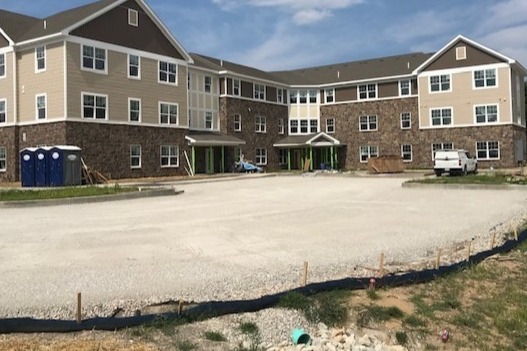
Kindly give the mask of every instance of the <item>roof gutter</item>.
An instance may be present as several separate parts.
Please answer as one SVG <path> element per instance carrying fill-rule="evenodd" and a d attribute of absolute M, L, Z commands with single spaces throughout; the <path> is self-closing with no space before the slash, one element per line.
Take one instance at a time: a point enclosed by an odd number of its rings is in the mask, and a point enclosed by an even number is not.
<path fill-rule="evenodd" d="M 60 38 L 66 35 L 62 32 L 58 32 L 47 36 L 35 38 L 14 44 L 14 47 L 18 48 L 21 47 L 37 43 L 42 41 L 46 41 L 51 39 Z"/>
<path fill-rule="evenodd" d="M 236 77 L 245 78 L 253 80 L 257 80 L 261 82 L 268 83 L 275 85 L 279 85 L 285 87 L 289 87 L 290 85 L 289 84 L 276 81 L 273 81 L 269 80 L 246 75 L 227 70 L 218 71 L 219 75 L 231 75 Z"/>

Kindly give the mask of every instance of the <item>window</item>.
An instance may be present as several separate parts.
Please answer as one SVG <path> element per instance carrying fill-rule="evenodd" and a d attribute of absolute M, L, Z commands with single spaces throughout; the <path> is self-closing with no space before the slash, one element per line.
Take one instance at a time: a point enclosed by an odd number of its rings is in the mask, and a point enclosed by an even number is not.
<path fill-rule="evenodd" d="M 474 71 L 474 88 L 494 87 L 497 85 L 496 74 L 496 70 L 494 69 L 489 69 L 485 70 L 480 70 Z"/>
<path fill-rule="evenodd" d="M 4 172 L 5 170 L 6 172 L 6 148 L 4 147 L 0 147 L 0 171 Z"/>
<path fill-rule="evenodd" d="M 266 131 L 266 117 L 260 116 L 256 116 L 255 119 L 255 131 L 258 133 L 265 133 Z"/>
<path fill-rule="evenodd" d="M 128 9 L 128 23 L 129 25 L 137 27 L 138 25 L 138 11 L 132 9 Z"/>
<path fill-rule="evenodd" d="M 265 100 L 265 85 L 259 84 L 254 84 L 254 98 L 260 100 Z"/>
<path fill-rule="evenodd" d="M 432 124 L 433 126 L 450 125 L 452 124 L 452 109 L 450 108 L 444 108 L 442 109 L 431 109 L 431 116 Z"/>
<path fill-rule="evenodd" d="M 456 47 L 456 60 L 465 60 L 466 58 L 466 46 Z"/>
<path fill-rule="evenodd" d="M 173 63 L 163 62 L 165 61 L 159 61 L 159 82 L 163 82 L 165 83 L 177 85 L 177 64 Z"/>
<path fill-rule="evenodd" d="M 290 100 L 290 104 L 297 104 L 298 98 L 298 91 L 296 90 L 290 90 L 289 93 Z"/>
<path fill-rule="evenodd" d="M 134 122 L 140 122 L 141 120 L 141 99 L 130 98 L 128 99 L 129 109 L 129 121 Z"/>
<path fill-rule="evenodd" d="M 279 149 L 279 164 L 282 165 L 286 165 L 288 162 L 288 156 L 287 149 Z"/>
<path fill-rule="evenodd" d="M 377 130 L 377 116 L 375 115 L 372 115 L 368 116 L 361 116 L 359 117 L 360 131 L 373 131 Z"/>
<path fill-rule="evenodd" d="M 205 76 L 204 81 L 204 89 L 205 93 L 211 93 L 211 89 L 212 79 L 210 76 Z"/>
<path fill-rule="evenodd" d="M 311 121 L 310 119 L 310 133 L 317 133 L 318 131 L 318 120 L 316 120 L 312 119 Z"/>
<path fill-rule="evenodd" d="M 240 80 L 236 79 L 233 79 L 232 82 L 232 87 L 233 95 L 236 96 L 240 96 L 241 93 L 240 88 Z"/>
<path fill-rule="evenodd" d="M 176 145 L 162 145 L 161 148 L 161 153 L 160 164 L 162 168 L 178 167 L 179 165 L 179 147 Z"/>
<path fill-rule="evenodd" d="M 404 144 L 402 145 L 401 146 L 401 155 L 403 159 L 403 162 L 411 162 L 412 160 L 412 145 L 408 144 Z"/>
<path fill-rule="evenodd" d="M 307 134 L 308 132 L 308 120 L 301 120 L 300 123 L 300 133 L 302 133 Z"/>
<path fill-rule="evenodd" d="M 256 151 L 255 161 L 257 165 L 266 165 L 267 163 L 267 150 L 262 148 L 257 148 Z"/>
<path fill-rule="evenodd" d="M 328 103 L 333 103 L 334 101 L 335 90 L 332 88 L 330 89 L 325 89 L 325 102 Z"/>
<path fill-rule="evenodd" d="M 432 144 L 432 160 L 435 160 L 435 155 L 436 151 L 441 150 L 450 150 L 454 149 L 454 144 L 451 142 L 446 142 L 442 143 L 436 143 Z"/>
<path fill-rule="evenodd" d="M 450 75 L 439 75 L 437 76 L 431 76 L 430 79 L 430 92 L 450 91 L 451 86 L 450 85 Z"/>
<path fill-rule="evenodd" d="M 298 134 L 298 120 L 290 120 L 290 134 Z"/>
<path fill-rule="evenodd" d="M 475 117 L 476 123 L 493 123 L 498 121 L 498 106 L 496 105 L 489 105 L 485 106 L 475 106 Z"/>
<path fill-rule="evenodd" d="M 234 131 L 240 132 L 242 129 L 241 115 L 239 114 L 235 114 L 234 117 Z"/>
<path fill-rule="evenodd" d="M 316 104 L 318 99 L 317 98 L 317 90 L 310 90 L 309 93 L 309 100 L 310 104 Z"/>
<path fill-rule="evenodd" d="M 300 90 L 299 93 L 299 103 L 302 104 L 306 104 L 307 102 L 307 90 Z"/>
<path fill-rule="evenodd" d="M 284 99 L 286 91 L 285 89 L 277 89 L 277 102 L 280 103 L 285 103 L 285 99 Z"/>
<path fill-rule="evenodd" d="M 486 160 L 499 159 L 500 157 L 499 142 L 497 141 L 482 141 L 476 143 L 476 147 L 477 159 L 480 160 Z"/>
<path fill-rule="evenodd" d="M 46 48 L 45 46 L 35 47 L 35 59 L 36 57 L 35 66 L 35 71 L 38 72 L 45 71 L 46 67 Z"/>
<path fill-rule="evenodd" d="M 213 129 L 213 119 L 212 112 L 210 111 L 206 111 L 205 114 L 205 129 Z"/>
<path fill-rule="evenodd" d="M 376 146 L 367 145 L 365 146 L 361 146 L 360 149 L 360 161 L 361 163 L 365 163 L 369 160 L 367 159 L 373 157 L 378 157 L 378 147 Z"/>
<path fill-rule="evenodd" d="M 85 118 L 103 119 L 107 119 L 107 95 L 89 94 L 82 94 L 83 104 L 83 112 L 82 117 Z"/>
<path fill-rule="evenodd" d="M 409 112 L 403 112 L 402 114 L 401 112 L 400 119 L 401 129 L 411 129 L 411 113 Z"/>
<path fill-rule="evenodd" d="M 6 76 L 6 71 L 5 58 L 5 54 L 0 54 L 0 78 L 2 78 Z"/>
<path fill-rule="evenodd" d="M 160 102 L 159 105 L 160 120 L 160 124 L 172 124 L 177 125 L 178 123 L 178 106 L 177 104 Z"/>
<path fill-rule="evenodd" d="M 128 55 L 128 78 L 133 78 L 140 79 L 140 57 L 135 55 Z"/>
<path fill-rule="evenodd" d="M 333 118 L 330 118 L 326 119 L 326 131 L 329 135 L 330 134 L 335 132 L 335 119 Z"/>
<path fill-rule="evenodd" d="M 47 103 L 47 99 L 46 94 L 42 94 L 40 95 L 36 95 L 36 116 L 37 120 L 46 119 L 47 117 L 47 111 L 46 107 Z"/>
<path fill-rule="evenodd" d="M 130 148 L 130 165 L 132 169 L 140 169 L 141 167 L 141 146 L 139 145 L 131 145 Z"/>
<path fill-rule="evenodd" d="M 6 123 L 7 117 L 7 103 L 5 99 L 4 100 L 0 100 L 0 123 Z"/>
<path fill-rule="evenodd" d="M 359 85 L 358 87 L 359 93 L 359 100 L 368 99 L 373 99 L 377 97 L 376 90 L 377 92 L 377 85 L 375 84 L 367 84 L 363 85 Z"/>
<path fill-rule="evenodd" d="M 278 134 L 284 134 L 285 131 L 284 120 L 283 118 L 279 118 L 278 121 Z"/>
<path fill-rule="evenodd" d="M 106 72 L 106 50 L 104 49 L 94 47 L 85 45 L 82 46 L 83 69 Z"/>
<path fill-rule="evenodd" d="M 400 96 L 406 96 L 410 95 L 410 80 L 403 80 L 399 81 Z"/>

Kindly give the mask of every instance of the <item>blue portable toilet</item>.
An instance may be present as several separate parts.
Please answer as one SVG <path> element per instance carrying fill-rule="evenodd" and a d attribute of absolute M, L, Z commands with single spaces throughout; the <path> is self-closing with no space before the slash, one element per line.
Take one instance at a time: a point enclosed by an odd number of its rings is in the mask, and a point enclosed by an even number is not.
<path fill-rule="evenodd" d="M 55 146 L 50 149 L 48 154 L 49 158 L 49 182 L 50 186 L 61 186 L 80 185 L 82 184 L 81 175 L 81 149 L 75 146 Z"/>
<path fill-rule="evenodd" d="M 36 148 L 26 148 L 20 151 L 20 169 L 21 181 L 22 187 L 35 187 L 35 154 Z"/>
<path fill-rule="evenodd" d="M 50 185 L 49 174 L 49 153 L 50 147 L 43 147 L 36 149 L 34 156 L 35 163 L 35 187 L 46 187 Z"/>

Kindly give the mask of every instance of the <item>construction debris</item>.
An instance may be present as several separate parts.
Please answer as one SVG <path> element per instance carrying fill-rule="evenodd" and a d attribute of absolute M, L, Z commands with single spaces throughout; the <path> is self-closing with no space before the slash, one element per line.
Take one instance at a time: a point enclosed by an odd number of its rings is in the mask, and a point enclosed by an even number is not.
<path fill-rule="evenodd" d="M 81 158 L 82 168 L 82 183 L 91 185 L 96 184 L 105 184 L 109 182 L 109 178 L 105 176 L 97 170 L 91 168 L 87 166 L 83 158 Z"/>

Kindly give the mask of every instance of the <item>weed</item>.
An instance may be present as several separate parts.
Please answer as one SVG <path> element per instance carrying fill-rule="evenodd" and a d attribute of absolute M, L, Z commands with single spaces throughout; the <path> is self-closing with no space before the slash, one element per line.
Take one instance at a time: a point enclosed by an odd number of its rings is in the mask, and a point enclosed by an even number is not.
<path fill-rule="evenodd" d="M 425 351 L 435 351 L 439 350 L 439 347 L 436 346 L 431 344 L 426 344 L 425 347 Z"/>
<path fill-rule="evenodd" d="M 469 327 L 467 328 L 475 329 L 479 327 L 481 316 L 477 314 L 473 313 L 463 313 L 455 316 L 452 322 L 456 325 L 460 326 Z"/>
<path fill-rule="evenodd" d="M 301 311 L 306 311 L 310 308 L 312 304 L 311 300 L 307 297 L 299 293 L 295 292 L 289 292 L 281 297 L 279 301 L 277 306 L 279 307 Z"/>
<path fill-rule="evenodd" d="M 11 189 L 3 191 L 0 191 L 0 201 L 13 201 L 36 200 L 62 198 L 96 196 L 122 193 L 136 191 L 139 189 L 133 187 L 107 186 L 103 187 L 91 186 L 87 186 L 85 187 L 70 187 L 36 190 L 25 190 Z"/>
<path fill-rule="evenodd" d="M 197 345 L 187 340 L 177 341 L 177 347 L 179 351 L 190 351 L 196 349 Z"/>
<path fill-rule="evenodd" d="M 371 322 L 378 322 L 387 321 L 393 318 L 400 319 L 404 317 L 404 312 L 396 306 L 388 307 L 379 306 L 373 305 L 375 306 L 369 306 L 359 313 L 358 322 L 359 325 L 364 326 L 368 325 L 370 321 Z"/>
<path fill-rule="evenodd" d="M 397 342 L 401 345 L 406 345 L 408 341 L 408 336 L 406 332 L 402 331 L 397 331 L 395 335 Z"/>
<path fill-rule="evenodd" d="M 380 297 L 375 289 L 368 289 L 366 290 L 367 294 L 368 298 L 369 298 L 374 301 L 379 299 Z"/>
<path fill-rule="evenodd" d="M 260 345 L 262 341 L 259 329 L 255 323 L 251 322 L 245 322 L 240 324 L 239 329 L 248 339 L 245 347 L 241 342 L 235 351 L 259 351 L 262 349 Z"/>
<path fill-rule="evenodd" d="M 220 342 L 224 342 L 227 341 L 226 337 L 222 334 L 220 332 L 212 331 L 205 331 L 204 334 L 205 339 L 212 341 Z"/>
<path fill-rule="evenodd" d="M 244 334 L 249 335 L 257 334 L 259 333 L 259 329 L 257 325 L 255 323 L 251 322 L 244 322 L 239 325 L 239 327 L 240 331 Z"/>
<path fill-rule="evenodd" d="M 413 314 L 414 315 L 407 316 L 403 321 L 406 325 L 417 328 L 426 326 L 427 324 L 426 320 L 420 318 Z"/>

